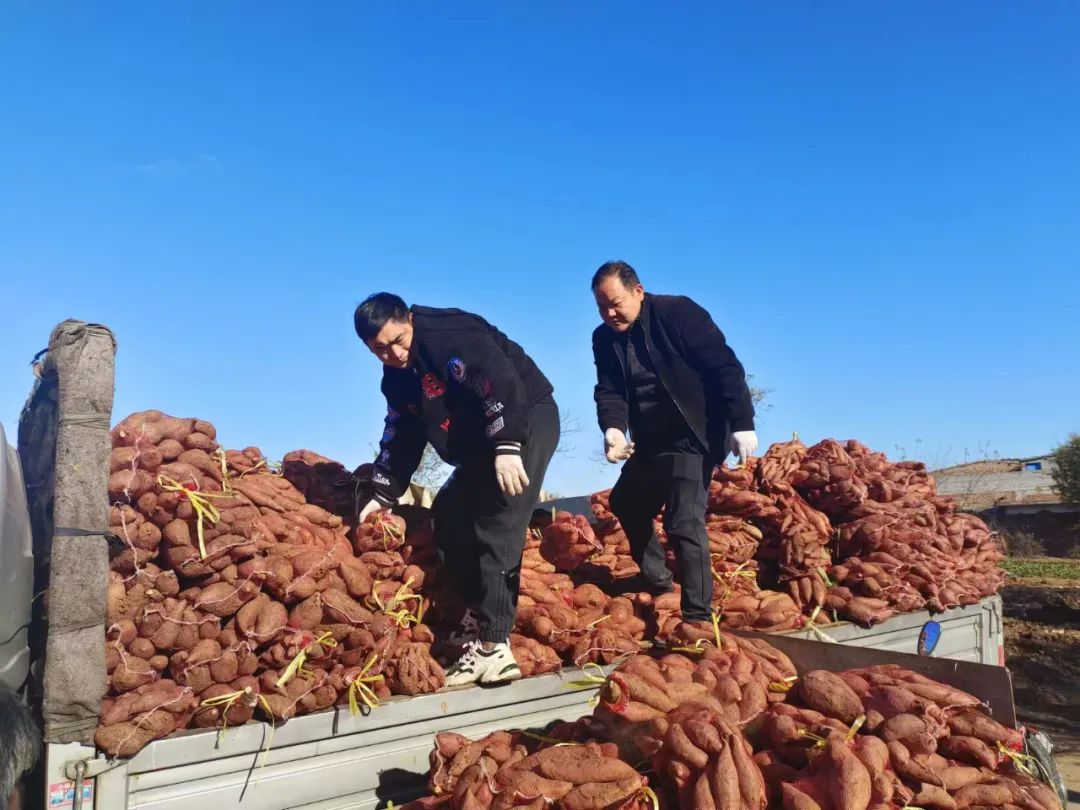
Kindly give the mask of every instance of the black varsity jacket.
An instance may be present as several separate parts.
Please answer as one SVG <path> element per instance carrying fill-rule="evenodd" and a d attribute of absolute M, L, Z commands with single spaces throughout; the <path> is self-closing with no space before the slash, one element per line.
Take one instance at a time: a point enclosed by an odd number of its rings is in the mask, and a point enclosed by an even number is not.
<path fill-rule="evenodd" d="M 388 404 L 385 426 L 372 477 L 376 498 L 386 505 L 394 504 L 407 487 L 429 442 L 444 461 L 454 466 L 504 453 L 520 454 L 529 434 L 529 409 L 554 392 L 551 384 L 521 347 L 481 317 L 461 310 L 413 306 L 412 368 L 404 369 L 384 368 L 381 387 Z"/>
<path fill-rule="evenodd" d="M 725 456 L 728 431 L 754 430 L 754 410 L 743 367 L 707 311 L 688 297 L 646 294 L 639 320 L 643 328 L 646 346 L 660 380 L 696 436 L 715 458 Z M 617 428 L 625 432 L 633 427 L 629 422 L 628 388 L 625 349 L 620 335 L 603 323 L 594 332 L 592 338 L 597 377 L 594 395 L 601 429 Z"/>

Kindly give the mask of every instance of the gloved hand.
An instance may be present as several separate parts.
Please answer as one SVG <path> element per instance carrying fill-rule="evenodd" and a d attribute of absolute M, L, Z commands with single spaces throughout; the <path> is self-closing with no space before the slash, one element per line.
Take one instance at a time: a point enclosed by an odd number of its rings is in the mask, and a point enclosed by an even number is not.
<path fill-rule="evenodd" d="M 634 451 L 634 447 L 633 443 L 628 442 L 623 431 L 616 428 L 610 428 L 605 431 L 604 437 L 605 447 L 605 454 L 608 461 L 613 464 L 629 459 L 632 455 Z"/>
<path fill-rule="evenodd" d="M 732 433 L 730 439 L 730 452 L 738 457 L 741 463 L 745 464 L 748 459 L 755 453 L 758 447 L 758 439 L 754 430 L 748 431 L 737 431 Z"/>
<path fill-rule="evenodd" d="M 495 456 L 495 473 L 501 491 L 508 496 L 514 496 L 521 495 L 530 482 L 524 468 L 521 456 L 512 453 Z"/>
<path fill-rule="evenodd" d="M 363 507 L 359 513 L 358 518 L 359 522 L 362 522 L 373 513 L 388 509 L 384 505 L 377 500 L 373 498 Z"/>

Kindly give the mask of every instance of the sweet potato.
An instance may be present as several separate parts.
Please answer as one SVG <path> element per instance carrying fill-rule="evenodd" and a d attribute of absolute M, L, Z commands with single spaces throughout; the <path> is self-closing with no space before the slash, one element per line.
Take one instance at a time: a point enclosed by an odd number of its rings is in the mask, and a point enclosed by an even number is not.
<path fill-rule="evenodd" d="M 849 725 L 864 712 L 862 702 L 857 695 L 839 676 L 824 670 L 816 670 L 807 673 L 801 677 L 798 683 L 799 695 L 808 706 L 828 716 L 833 717 Z"/>
<path fill-rule="evenodd" d="M 974 737 L 992 745 L 1001 742 L 1008 747 L 1019 748 L 1023 741 L 1022 734 L 1014 729 L 1010 729 L 994 720 L 980 711 L 968 710 L 949 717 L 947 723 L 952 734 L 962 736 Z"/>
<path fill-rule="evenodd" d="M 1012 792 L 1004 783 L 993 783 L 971 784 L 959 789 L 953 797 L 957 808 L 966 808 L 973 805 L 998 806 L 1008 804 L 1012 798 Z"/>
<path fill-rule="evenodd" d="M 997 757 L 995 752 L 986 742 L 974 737 L 952 734 L 938 741 L 938 751 L 946 756 L 959 761 L 986 768 L 995 769 L 997 762 Z"/>
<path fill-rule="evenodd" d="M 229 583 L 219 583 L 203 589 L 194 606 L 221 618 L 226 618 L 236 613 L 245 603 L 250 601 L 258 595 L 259 591 L 257 586 L 250 582 L 243 582 L 236 586 Z"/>
<path fill-rule="evenodd" d="M 886 720 L 877 731 L 880 737 L 887 742 L 895 740 L 902 742 L 913 754 L 933 754 L 937 749 L 937 740 L 929 731 L 926 722 L 918 716 L 910 714 L 898 714 Z"/>
<path fill-rule="evenodd" d="M 324 615 L 338 622 L 354 625 L 362 625 L 369 624 L 373 618 L 372 613 L 360 604 L 343 592 L 332 589 L 321 593 Z"/>

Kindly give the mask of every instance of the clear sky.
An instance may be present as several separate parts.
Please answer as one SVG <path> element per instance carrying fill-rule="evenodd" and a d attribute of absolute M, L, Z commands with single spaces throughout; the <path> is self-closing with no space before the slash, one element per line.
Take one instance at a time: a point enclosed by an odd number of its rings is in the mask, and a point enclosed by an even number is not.
<path fill-rule="evenodd" d="M 762 439 L 856 437 L 879 449 L 943 463 L 982 453 L 1041 453 L 1080 427 L 1080 9 L 1074 2 L 794 3 L 64 3 L 20 1 L 0 4 L 0 419 L 11 438 L 32 379 L 27 365 L 57 321 L 69 317 L 106 323 L 118 334 L 116 416 L 148 407 L 212 420 L 228 446 L 260 445 L 271 457 L 305 446 L 357 465 L 382 433 L 379 368 L 351 331 L 351 310 L 369 292 L 390 288 L 414 302 L 476 310 L 525 346 L 555 383 L 559 402 L 583 427 L 549 474 L 549 487 L 572 494 L 610 483 L 614 471 L 597 462 L 589 333 L 598 321 L 588 289 L 589 274 L 608 257 L 630 260 L 653 291 L 689 294 L 710 310 L 758 383 L 773 390 L 759 430 Z"/>

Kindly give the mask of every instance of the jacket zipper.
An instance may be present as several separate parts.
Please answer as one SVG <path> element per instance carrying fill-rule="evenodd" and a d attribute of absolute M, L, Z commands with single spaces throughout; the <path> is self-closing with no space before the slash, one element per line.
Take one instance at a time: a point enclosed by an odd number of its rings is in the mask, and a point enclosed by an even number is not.
<path fill-rule="evenodd" d="M 657 363 L 652 348 L 652 338 L 646 322 L 642 324 L 644 339 L 644 345 L 656 371 L 658 378 L 664 386 L 666 391 L 686 424 L 707 452 L 711 452 L 708 442 L 702 437 L 686 415 L 681 404 L 665 378 L 662 369 L 662 364 Z"/>

